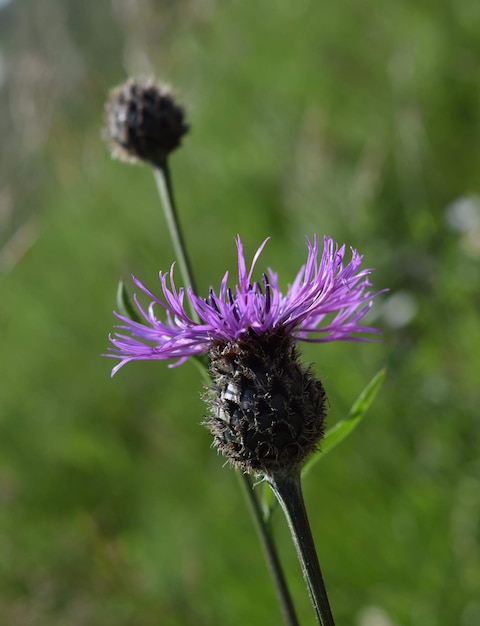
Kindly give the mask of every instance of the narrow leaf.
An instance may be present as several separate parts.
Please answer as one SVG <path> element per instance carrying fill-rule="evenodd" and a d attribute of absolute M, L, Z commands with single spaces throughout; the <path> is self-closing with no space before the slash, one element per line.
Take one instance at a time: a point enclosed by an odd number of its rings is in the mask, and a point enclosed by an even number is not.
<path fill-rule="evenodd" d="M 197 355 L 189 359 L 194 365 L 200 373 L 202 377 L 205 384 L 210 388 L 212 381 L 210 374 L 209 375 L 208 358 L 204 355 Z"/>
<path fill-rule="evenodd" d="M 124 316 L 127 317 L 136 322 L 141 322 L 140 318 L 131 301 L 125 286 L 124 282 L 120 279 L 117 289 L 116 298 L 118 310 L 119 313 Z"/>
<path fill-rule="evenodd" d="M 303 468 L 302 473 L 303 477 L 307 475 L 315 464 L 328 452 L 338 445 L 342 441 L 351 433 L 362 419 L 375 398 L 385 378 L 386 370 L 382 369 L 372 379 L 361 393 L 353 405 L 347 417 L 335 424 L 332 428 L 328 429 L 321 443 L 321 449 L 314 453 L 309 459 Z"/>
<path fill-rule="evenodd" d="M 263 516 L 264 523 L 268 525 L 271 519 L 272 514 L 275 509 L 278 502 L 271 487 L 266 480 L 262 483 L 263 487 L 263 492 L 261 497 L 261 501 Z"/>

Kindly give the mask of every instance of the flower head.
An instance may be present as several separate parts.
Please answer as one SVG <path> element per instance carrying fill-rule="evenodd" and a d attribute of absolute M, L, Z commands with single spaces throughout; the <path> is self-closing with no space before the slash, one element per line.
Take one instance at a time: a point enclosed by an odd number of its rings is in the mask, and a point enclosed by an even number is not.
<path fill-rule="evenodd" d="M 320 260 L 318 240 L 308 241 L 308 259 L 283 296 L 276 273 L 269 269 L 259 282 L 253 280 L 253 270 L 267 240 L 258 249 L 248 270 L 246 265 L 241 238 L 237 237 L 238 283 L 232 290 L 228 285 L 229 273 L 225 274 L 217 293 L 212 287 L 206 299 L 202 298 L 189 289 L 175 288 L 172 266 L 169 274 L 159 273 L 164 297 L 158 298 L 134 277 L 135 283 L 153 300 L 145 310 L 135 297 L 136 304 L 144 322 L 138 322 L 117 314 L 122 323 L 112 340 L 111 356 L 121 360 L 112 373 L 129 361 L 145 359 L 176 360 L 175 366 L 192 356 L 208 353 L 212 383 L 205 398 L 211 410 L 205 421 L 214 437 L 214 444 L 233 464 L 244 471 L 271 476 L 277 471 L 300 466 L 306 457 L 316 449 L 324 431 L 326 395 L 322 383 L 315 376 L 311 367 L 305 367 L 298 358 L 297 343 L 301 341 L 366 340 L 364 333 L 376 333 L 375 329 L 361 325 L 360 321 L 369 309 L 376 294 L 369 292 L 368 269 L 360 269 L 362 258 L 353 248 L 350 262 L 344 264 L 345 246 L 340 247 L 327 237 Z M 164 309 L 163 321 L 156 316 L 156 305 Z M 184 303 L 186 297 L 195 316 L 188 314 Z"/>
<path fill-rule="evenodd" d="M 133 278 L 136 285 L 152 299 L 148 309 L 143 308 L 135 296 L 135 301 L 143 321 L 137 322 L 116 313 L 122 323 L 111 340 L 113 347 L 108 355 L 121 360 L 113 370 L 113 374 L 126 363 L 133 360 L 177 360 L 173 365 L 179 365 L 192 356 L 208 353 L 213 343 L 226 343 L 236 341 L 247 333 L 253 333 L 258 336 L 280 331 L 289 336 L 295 341 L 324 342 L 339 340 L 367 340 L 364 333 L 378 333 L 376 329 L 360 325 L 361 320 L 370 308 L 376 293 L 370 293 L 369 269 L 360 269 L 363 257 L 352 248 L 350 262 L 344 263 L 345 246 L 340 247 L 330 238 L 325 237 L 323 252 L 319 259 L 319 243 L 317 237 L 308 242 L 308 259 L 283 296 L 280 288 L 277 274 L 269 268 L 260 281 L 253 281 L 254 267 L 268 239 L 257 250 L 249 270 L 246 265 L 242 242 L 239 236 L 236 241 L 238 254 L 238 283 L 232 290 L 228 285 L 230 273 L 226 272 L 217 293 L 212 287 L 207 298 L 202 298 L 190 289 L 176 288 L 174 281 L 174 264 L 169 273 L 159 273 L 164 298 L 157 297 L 137 279 Z M 188 313 L 184 303 L 187 297 L 198 319 Z M 159 307 L 164 310 L 163 320 L 158 318 L 156 312 Z"/>
<path fill-rule="evenodd" d="M 106 106 L 107 121 L 105 135 L 111 145 L 113 155 L 123 160 L 132 162 L 145 161 L 157 165 L 163 161 L 167 155 L 179 146 L 182 138 L 189 130 L 183 107 L 179 105 L 171 93 L 169 88 L 163 85 L 157 85 L 151 81 L 129 79 L 128 81 L 112 90 Z"/>

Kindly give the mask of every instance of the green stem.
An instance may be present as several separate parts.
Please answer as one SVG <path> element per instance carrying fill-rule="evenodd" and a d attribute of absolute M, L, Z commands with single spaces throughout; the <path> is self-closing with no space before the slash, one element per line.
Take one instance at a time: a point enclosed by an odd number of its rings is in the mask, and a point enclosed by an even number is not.
<path fill-rule="evenodd" d="M 192 269 L 187 253 L 186 248 L 178 218 L 167 157 L 164 160 L 156 163 L 153 169 L 156 183 L 163 207 L 167 224 L 179 266 L 185 288 L 190 286 L 195 293 L 197 292 Z M 191 314 L 194 320 L 198 320 L 198 317 L 190 306 Z"/>
<path fill-rule="evenodd" d="M 299 623 L 285 577 L 271 532 L 271 526 L 265 522 L 257 496 L 254 492 L 252 483 L 250 477 L 246 474 L 237 471 L 238 476 L 251 512 L 252 517 L 261 543 L 264 550 L 265 557 L 271 573 L 277 593 L 285 623 L 289 626 L 299 626 Z"/>
<path fill-rule="evenodd" d="M 289 592 L 270 529 L 263 517 L 261 508 L 249 477 L 241 473 L 245 493 L 253 519 L 259 535 L 280 601 L 281 607 L 287 626 L 299 626 L 291 597 Z M 168 227 L 185 287 L 191 286 L 193 291 L 197 293 L 192 270 L 177 214 L 167 157 L 154 164 L 154 174 Z M 198 322 L 198 316 L 189 302 L 192 319 Z M 202 362 L 197 363 L 205 376 L 205 367 Z"/>
<path fill-rule="evenodd" d="M 302 568 L 303 574 L 308 586 L 310 596 L 318 622 L 322 626 L 334 626 L 334 621 L 330 607 L 309 523 L 301 488 L 300 471 L 299 467 L 289 471 L 278 470 L 266 477 L 282 507 L 286 517 Z"/>

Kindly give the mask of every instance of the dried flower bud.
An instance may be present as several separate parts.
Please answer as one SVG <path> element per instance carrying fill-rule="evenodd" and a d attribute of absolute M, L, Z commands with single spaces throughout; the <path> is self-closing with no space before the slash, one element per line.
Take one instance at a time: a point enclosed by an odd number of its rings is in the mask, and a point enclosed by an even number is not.
<path fill-rule="evenodd" d="M 209 353 L 211 361 L 210 367 L 213 385 L 206 398 L 212 413 L 205 422 L 214 436 L 214 444 L 233 464 L 244 471 L 264 474 L 300 465 L 308 455 L 316 449 L 324 433 L 324 426 L 326 394 L 321 383 L 314 375 L 311 368 L 307 368 L 299 362 L 294 340 L 281 329 L 257 336 L 251 329 L 238 340 L 226 343 L 213 343 Z"/>
<path fill-rule="evenodd" d="M 183 108 L 177 103 L 167 87 L 155 85 L 152 81 L 141 81 L 129 80 L 127 82 L 113 89 L 106 104 L 107 120 L 106 136 L 111 144 L 113 155 L 125 161 L 146 161 L 157 165 L 163 162 L 166 156 L 180 145 L 181 139 L 189 130 Z"/>

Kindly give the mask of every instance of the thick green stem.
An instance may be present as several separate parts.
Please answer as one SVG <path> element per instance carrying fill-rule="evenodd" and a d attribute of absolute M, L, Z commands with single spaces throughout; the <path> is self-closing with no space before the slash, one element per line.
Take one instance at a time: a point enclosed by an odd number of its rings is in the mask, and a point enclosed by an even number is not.
<path fill-rule="evenodd" d="M 310 527 L 302 493 L 300 475 L 300 468 L 296 468 L 290 471 L 277 471 L 266 477 L 282 507 L 288 522 L 307 585 L 318 622 L 321 626 L 334 626 L 334 621 L 330 607 Z"/>
<path fill-rule="evenodd" d="M 258 499 L 254 491 L 250 477 L 246 474 L 237 471 L 238 476 L 251 512 L 260 541 L 264 550 L 265 557 L 271 573 L 277 593 L 286 626 L 299 626 L 299 623 L 285 577 L 271 532 L 271 526 L 265 522 Z"/>

